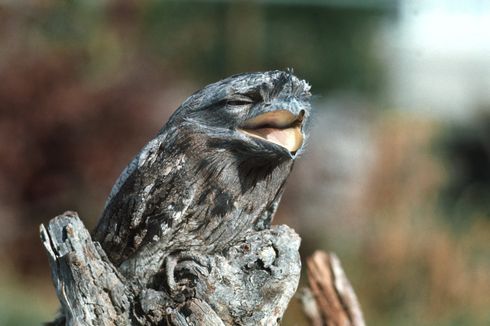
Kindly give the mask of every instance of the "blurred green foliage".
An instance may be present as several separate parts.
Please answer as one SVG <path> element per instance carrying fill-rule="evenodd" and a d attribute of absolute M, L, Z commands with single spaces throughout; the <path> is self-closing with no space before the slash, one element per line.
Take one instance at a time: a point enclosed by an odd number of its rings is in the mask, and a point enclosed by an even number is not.
<path fill-rule="evenodd" d="M 220 2 L 192 1 L 167 1 L 123 2 L 106 6 L 89 1 L 67 1 L 54 3 L 37 12 L 30 25 L 30 32 L 39 33 L 48 40 L 50 47 L 76 50 L 85 55 L 92 69 L 99 72 L 106 66 L 114 65 L 123 57 L 136 53 L 151 61 L 161 68 L 205 84 L 231 74 L 244 71 L 293 68 L 303 77 L 310 81 L 317 89 L 358 91 L 369 97 L 375 96 L 383 87 L 383 66 L 376 56 L 376 52 L 373 48 L 373 38 L 381 21 L 395 15 L 392 7 L 339 7 L 317 4 L 304 5 L 261 2 L 226 1 Z"/>
<path fill-rule="evenodd" d="M 38 325 L 45 321 L 51 320 L 56 313 L 58 305 L 54 298 L 41 295 L 48 290 L 49 284 L 42 280 L 30 280 L 30 282 L 26 282 L 12 274 L 8 276 L 5 270 L 0 275 L 0 325 L 10 326 L 11 325 Z"/>

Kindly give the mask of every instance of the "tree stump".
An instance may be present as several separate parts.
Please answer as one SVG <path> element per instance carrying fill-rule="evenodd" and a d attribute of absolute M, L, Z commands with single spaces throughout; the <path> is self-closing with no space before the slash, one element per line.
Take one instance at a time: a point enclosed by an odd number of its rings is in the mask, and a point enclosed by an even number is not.
<path fill-rule="evenodd" d="M 48 255 L 57 295 L 61 303 L 61 315 L 51 325 L 234 325 L 275 325 L 279 323 L 290 300 L 297 288 L 301 265 L 298 250 L 300 242 L 299 236 L 289 227 L 282 225 L 259 231 L 254 231 L 244 234 L 242 238 L 220 254 L 208 255 L 206 266 L 192 272 L 184 267 L 175 272 L 176 279 L 183 279 L 191 275 L 199 277 L 190 280 L 193 286 L 184 288 L 181 296 L 171 296 L 162 287 L 144 288 L 121 273 L 110 261 L 98 242 L 94 242 L 76 213 L 66 212 L 50 221 L 48 226 L 41 225 L 41 238 Z"/>

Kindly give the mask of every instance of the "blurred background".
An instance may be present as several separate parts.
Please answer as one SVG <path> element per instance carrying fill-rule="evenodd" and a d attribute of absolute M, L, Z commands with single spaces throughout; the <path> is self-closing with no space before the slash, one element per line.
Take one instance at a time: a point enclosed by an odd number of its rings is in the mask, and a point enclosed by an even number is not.
<path fill-rule="evenodd" d="M 38 226 L 66 210 L 76 210 L 90 229 L 94 227 L 113 182 L 135 153 L 159 130 L 169 116 L 188 95 L 207 84 L 239 72 L 293 68 L 296 75 L 311 82 L 315 109 L 314 125 L 307 152 L 297 163 L 275 221 L 293 226 L 303 238 L 301 251 L 304 258 L 318 248 L 336 252 L 357 293 L 368 325 L 490 325 L 490 2 L 482 0 L 452 1 L 439 0 L 399 1 L 380 0 L 144 1 L 72 1 L 4 1 L 0 1 L 0 290 L 0 325 L 36 325 L 53 317 L 58 307 L 46 257 L 38 237 Z M 283 325 L 307 325 L 297 300 L 292 301 Z"/>

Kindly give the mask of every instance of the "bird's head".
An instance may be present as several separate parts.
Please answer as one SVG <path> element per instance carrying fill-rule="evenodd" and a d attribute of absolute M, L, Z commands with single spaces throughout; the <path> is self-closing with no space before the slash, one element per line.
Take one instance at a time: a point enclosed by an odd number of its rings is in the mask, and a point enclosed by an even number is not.
<path fill-rule="evenodd" d="M 290 72 L 276 71 L 269 71 L 236 75 L 205 87 L 188 98 L 176 112 L 172 118 L 172 125 L 187 129 L 205 141 L 208 150 L 213 148 L 220 151 L 226 150 L 242 156 L 251 157 L 293 159 L 302 151 L 307 135 L 307 127 L 311 109 L 310 102 L 310 87 L 307 82 L 299 79 Z"/>

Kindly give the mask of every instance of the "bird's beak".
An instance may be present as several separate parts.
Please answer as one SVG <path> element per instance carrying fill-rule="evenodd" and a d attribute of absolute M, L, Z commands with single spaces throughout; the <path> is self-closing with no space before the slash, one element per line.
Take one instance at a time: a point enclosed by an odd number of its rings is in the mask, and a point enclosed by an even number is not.
<path fill-rule="evenodd" d="M 299 115 L 295 115 L 289 111 L 285 110 L 278 110 L 259 115 L 248 120 L 238 130 L 250 136 L 257 138 L 279 145 L 283 147 L 293 154 L 297 152 L 301 148 L 303 141 L 302 123 L 304 115 L 304 111 L 301 111 Z"/>

